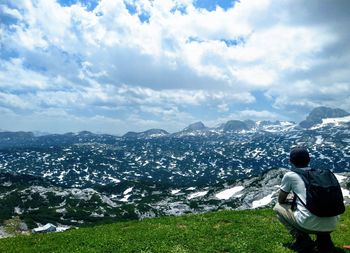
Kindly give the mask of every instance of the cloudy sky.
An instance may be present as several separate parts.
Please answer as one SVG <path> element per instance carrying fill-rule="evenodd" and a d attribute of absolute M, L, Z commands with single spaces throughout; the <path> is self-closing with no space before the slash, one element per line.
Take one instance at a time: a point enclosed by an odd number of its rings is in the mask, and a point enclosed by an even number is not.
<path fill-rule="evenodd" d="M 198 121 L 212 127 L 231 119 L 276 120 L 286 120 L 301 121 L 312 108 L 319 106 L 335 107 L 350 111 L 350 14 L 350 1 L 345 0 L 123 0 L 0 0 L 0 129 L 15 131 L 41 131 L 54 133 L 75 132 L 83 130 L 120 135 L 128 131 L 142 131 L 152 128 L 161 128 L 171 132 L 181 130 L 189 124 Z"/>

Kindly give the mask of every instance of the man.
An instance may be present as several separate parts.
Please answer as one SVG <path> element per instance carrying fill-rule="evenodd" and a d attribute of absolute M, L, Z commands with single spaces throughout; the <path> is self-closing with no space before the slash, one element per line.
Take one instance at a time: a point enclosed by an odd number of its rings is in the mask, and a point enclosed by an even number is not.
<path fill-rule="evenodd" d="M 287 228 L 291 235 L 295 238 L 295 242 L 291 248 L 298 252 L 308 253 L 315 252 L 313 251 L 328 253 L 333 251 L 334 247 L 330 234 L 336 227 L 339 220 L 339 216 L 325 217 L 319 217 L 313 214 L 305 207 L 303 203 L 306 203 L 306 189 L 305 184 L 301 177 L 296 172 L 290 171 L 283 176 L 282 180 L 277 204 L 275 205 L 274 210 L 282 224 Z M 310 160 L 309 152 L 304 147 L 294 147 L 290 153 L 290 161 L 292 165 L 303 170 L 310 170 L 309 164 Z M 317 234 L 316 244 L 311 240 L 309 234 Z M 292 201 L 289 197 L 289 193 L 294 193 L 299 197 Z"/>

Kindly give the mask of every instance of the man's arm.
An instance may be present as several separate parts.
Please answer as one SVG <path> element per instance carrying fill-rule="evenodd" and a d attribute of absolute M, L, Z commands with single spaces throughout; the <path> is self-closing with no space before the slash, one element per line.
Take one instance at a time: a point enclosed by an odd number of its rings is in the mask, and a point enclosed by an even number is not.
<path fill-rule="evenodd" d="M 279 204 L 283 204 L 287 202 L 286 199 L 287 201 L 287 197 L 289 193 L 285 192 L 282 190 L 280 190 L 278 198 L 278 202 Z"/>

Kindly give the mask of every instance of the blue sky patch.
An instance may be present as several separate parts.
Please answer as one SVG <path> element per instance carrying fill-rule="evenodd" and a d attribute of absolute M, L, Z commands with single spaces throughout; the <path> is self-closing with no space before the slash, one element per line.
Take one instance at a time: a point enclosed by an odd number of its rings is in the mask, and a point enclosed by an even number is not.
<path fill-rule="evenodd" d="M 6 25 L 8 26 L 14 24 L 16 24 L 18 21 L 15 17 L 1 13 L 1 8 L 0 11 L 0 21 L 2 25 Z"/>
<path fill-rule="evenodd" d="M 131 15 L 133 15 L 137 13 L 137 9 L 136 5 L 128 3 L 129 2 L 124 1 L 124 3 L 128 11 Z"/>
<path fill-rule="evenodd" d="M 91 11 L 95 9 L 99 2 L 99 0 L 58 0 L 58 3 L 62 6 L 70 6 L 79 3 L 83 6 L 85 6 L 88 11 Z"/>
<path fill-rule="evenodd" d="M 0 42 L 0 59 L 6 60 L 10 60 L 12 58 L 17 58 L 19 57 L 19 53 L 18 52 L 14 50 L 8 49 L 2 44 Z"/>
<path fill-rule="evenodd" d="M 216 10 L 216 6 L 220 6 L 222 9 L 226 10 L 233 7 L 235 3 L 236 2 L 240 2 L 236 0 L 195 0 L 194 3 L 193 3 L 196 8 L 200 8 L 205 9 L 209 11 L 213 11 Z"/>
<path fill-rule="evenodd" d="M 137 7 L 135 4 L 127 3 L 129 2 L 124 1 L 125 6 L 128 11 L 131 15 L 137 15 L 139 19 L 142 23 L 148 23 L 150 18 L 150 14 L 144 11 L 140 13 L 138 12 Z"/>
<path fill-rule="evenodd" d="M 223 41 L 226 45 L 228 47 L 232 47 L 242 45 L 246 43 L 246 42 L 245 38 L 241 37 L 234 39 L 221 39 L 221 41 Z"/>
<path fill-rule="evenodd" d="M 187 40 L 186 43 L 196 42 L 200 43 L 204 42 L 204 40 L 197 37 L 190 36 Z"/>
<path fill-rule="evenodd" d="M 150 15 L 150 14 L 146 12 L 143 12 L 138 15 L 139 19 L 142 23 L 149 23 Z"/>
<path fill-rule="evenodd" d="M 183 15 L 186 15 L 187 13 L 187 11 L 186 6 L 180 5 L 176 5 L 178 6 L 173 7 L 170 12 L 174 14 L 174 13 L 179 12 Z"/>

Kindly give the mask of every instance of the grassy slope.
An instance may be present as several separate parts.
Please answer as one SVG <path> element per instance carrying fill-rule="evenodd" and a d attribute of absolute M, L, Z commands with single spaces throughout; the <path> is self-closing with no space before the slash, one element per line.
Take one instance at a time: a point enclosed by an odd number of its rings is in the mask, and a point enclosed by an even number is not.
<path fill-rule="evenodd" d="M 259 253 L 264 252 L 272 253 L 283 252 L 293 252 L 283 246 L 293 240 L 275 217 L 271 209 L 264 210 L 230 211 L 223 211 L 197 215 L 189 215 L 178 217 L 167 217 L 148 219 L 141 221 L 122 222 L 106 225 L 67 231 L 63 233 L 40 235 L 22 236 L 14 238 L 0 239 L 0 252 L 110 252 L 139 252 L 194 253 L 215 252 L 219 253 L 232 252 L 238 253 L 243 252 Z M 332 235 L 334 241 L 337 247 L 341 248 L 345 244 L 350 245 L 350 207 L 342 217 L 339 227 Z"/>

